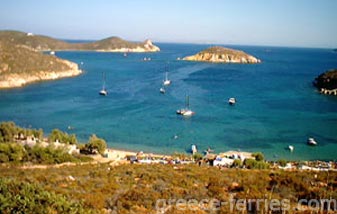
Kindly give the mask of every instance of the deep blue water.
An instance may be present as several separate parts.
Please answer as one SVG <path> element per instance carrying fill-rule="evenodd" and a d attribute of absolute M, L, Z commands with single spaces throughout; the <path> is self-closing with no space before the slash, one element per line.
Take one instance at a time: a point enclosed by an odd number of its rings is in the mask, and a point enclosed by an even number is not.
<path fill-rule="evenodd" d="M 77 77 L 33 84 L 22 88 L 0 91 L 0 121 L 13 121 L 23 127 L 43 128 L 47 133 L 56 128 L 75 134 L 82 142 L 86 142 L 90 135 L 94 133 L 106 140 L 111 147 L 124 149 L 163 153 L 183 152 L 193 144 L 197 144 L 200 150 L 205 150 L 209 145 L 217 152 L 236 149 L 247 151 L 262 151 L 270 159 L 337 159 L 337 97 L 320 95 L 311 83 L 316 76 L 329 69 L 337 67 L 337 54 L 329 49 L 310 49 L 242 46 L 230 46 L 247 52 L 261 59 L 262 64 L 218 64 L 178 61 L 177 58 L 193 54 L 209 46 L 206 45 L 176 44 L 158 44 L 162 51 L 158 53 L 130 53 L 126 58 L 120 53 L 73 52 L 56 52 L 57 56 L 79 63 L 84 62 L 81 67 L 84 71 L 83 75 Z M 186 94 L 190 95 L 190 106 L 196 113 L 192 118 L 183 118 L 175 114 L 176 110 L 184 106 Z M 169 69 L 169 74 L 172 84 L 164 95 L 159 93 L 166 65 Z M 110 94 L 106 97 L 99 96 L 98 92 L 102 86 L 102 72 L 106 72 L 106 86 Z M 305 144 L 308 137 L 314 137 L 320 144 L 316 147 L 310 147 Z M 229 97 L 236 97 L 237 103 L 234 107 L 226 104 Z M 290 144 L 295 146 L 295 151 L 291 153 L 285 149 Z M 152 61 L 143 61 L 143 57 L 151 57 Z M 68 126 L 75 127 L 69 131 Z"/>

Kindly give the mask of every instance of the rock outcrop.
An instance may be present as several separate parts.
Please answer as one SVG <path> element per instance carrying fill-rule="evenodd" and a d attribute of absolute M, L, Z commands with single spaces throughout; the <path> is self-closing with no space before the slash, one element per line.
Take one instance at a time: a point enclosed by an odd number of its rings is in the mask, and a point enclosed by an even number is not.
<path fill-rule="evenodd" d="M 238 50 L 231 49 L 218 46 L 214 46 L 214 47 L 209 48 L 191 56 L 184 57 L 183 60 L 194 61 L 199 61 L 217 63 L 259 63 L 262 61 L 242 51 Z"/>
<path fill-rule="evenodd" d="M 337 69 L 331 69 L 333 70 L 325 71 L 327 72 L 321 74 L 317 77 L 315 79 L 313 83 L 319 90 L 322 94 L 335 95 L 337 95 Z"/>

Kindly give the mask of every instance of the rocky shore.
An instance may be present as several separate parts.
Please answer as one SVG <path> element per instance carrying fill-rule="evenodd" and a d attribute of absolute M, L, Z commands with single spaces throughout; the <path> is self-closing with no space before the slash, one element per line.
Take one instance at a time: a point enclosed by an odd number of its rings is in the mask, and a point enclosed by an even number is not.
<path fill-rule="evenodd" d="M 252 64 L 259 63 L 262 61 L 259 59 L 255 58 L 255 57 L 244 52 L 243 51 L 226 48 L 218 46 L 214 46 L 214 47 L 209 48 L 191 56 L 184 57 L 183 60 L 192 61 L 212 62 L 213 63 L 233 63 Z"/>
<path fill-rule="evenodd" d="M 61 71 L 37 71 L 32 74 L 9 73 L 2 76 L 0 80 L 0 89 L 22 87 L 28 84 L 36 82 L 50 80 L 54 80 L 69 77 L 73 77 L 81 74 L 83 72 L 78 68 L 77 64 L 65 60 L 61 60 L 65 63 L 70 66 L 69 70 Z"/>
<path fill-rule="evenodd" d="M 331 69 L 333 70 L 329 70 L 321 74 L 317 77 L 315 79 L 313 83 L 315 87 L 316 86 L 319 89 L 320 93 L 328 95 L 333 95 L 337 96 L 337 69 Z"/>

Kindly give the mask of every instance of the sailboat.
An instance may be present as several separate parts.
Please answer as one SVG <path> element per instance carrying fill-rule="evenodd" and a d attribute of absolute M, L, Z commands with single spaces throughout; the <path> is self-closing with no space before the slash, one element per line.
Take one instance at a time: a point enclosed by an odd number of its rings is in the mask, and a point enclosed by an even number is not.
<path fill-rule="evenodd" d="M 106 73 L 102 72 L 102 76 L 103 82 L 102 90 L 99 91 L 99 94 L 103 96 L 105 96 L 109 93 L 108 92 L 105 87 L 105 77 L 106 79 L 105 74 Z"/>
<path fill-rule="evenodd" d="M 168 72 L 166 72 L 165 76 L 165 80 L 163 81 L 163 85 L 166 86 L 171 84 L 171 80 L 168 79 Z"/>
<path fill-rule="evenodd" d="M 185 116 L 191 116 L 196 113 L 192 111 L 189 107 L 189 96 L 186 96 L 185 104 L 185 108 L 179 109 L 175 112 L 178 114 Z"/>

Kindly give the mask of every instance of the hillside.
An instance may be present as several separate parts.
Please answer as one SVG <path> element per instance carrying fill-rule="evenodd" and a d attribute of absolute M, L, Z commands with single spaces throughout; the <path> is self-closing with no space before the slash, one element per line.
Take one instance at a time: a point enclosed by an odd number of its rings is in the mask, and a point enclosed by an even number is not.
<path fill-rule="evenodd" d="M 81 70 L 79 70 L 78 65 L 72 62 L 38 52 L 26 45 L 20 44 L 23 40 L 19 37 L 10 41 L 0 40 L 0 88 L 5 88 L 20 87 L 29 83 L 45 80 L 50 80 L 67 77 L 75 76 L 81 74 Z M 35 46 L 38 47 L 45 47 L 51 41 L 47 38 L 41 46 Z M 31 40 L 30 46 L 37 44 L 35 40 Z"/>
<path fill-rule="evenodd" d="M 149 165 L 132 164 L 115 166 L 108 164 L 84 164 L 73 166 L 38 168 L 23 168 L 19 166 L 7 165 L 0 165 L 0 193 L 7 197 L 0 197 L 1 209 L 6 213 L 10 210 L 16 209 L 26 213 L 61 213 L 57 210 L 72 209 L 73 213 L 137 213 L 141 214 L 160 213 L 284 213 L 319 213 L 313 212 L 316 207 L 307 207 L 309 200 L 329 199 L 336 200 L 337 176 L 336 172 L 285 171 L 281 170 L 258 170 L 230 169 L 220 170 L 216 167 L 212 167 L 193 165 L 163 165 L 159 164 Z M 261 199 L 260 204 L 256 204 L 256 199 Z M 308 205 L 317 206 L 316 202 Z M 330 209 L 336 209 L 333 204 Z"/>
<path fill-rule="evenodd" d="M 231 49 L 218 46 L 214 46 L 200 52 L 194 55 L 185 57 L 184 56 L 183 60 L 194 61 L 199 61 L 217 63 L 258 63 L 262 62 L 258 59 L 242 51 L 238 50 Z"/>
<path fill-rule="evenodd" d="M 54 50 L 52 51 L 67 50 L 76 50 L 99 51 L 122 52 L 155 52 L 160 50 L 157 46 L 153 45 L 151 41 L 147 40 L 142 43 L 129 42 L 117 37 L 112 37 L 97 41 L 89 43 L 69 43 L 59 40 L 50 37 L 15 31 L 0 31 L 0 41 L 12 42 L 19 45 L 23 45 L 31 48 L 38 51 L 47 51 Z"/>

